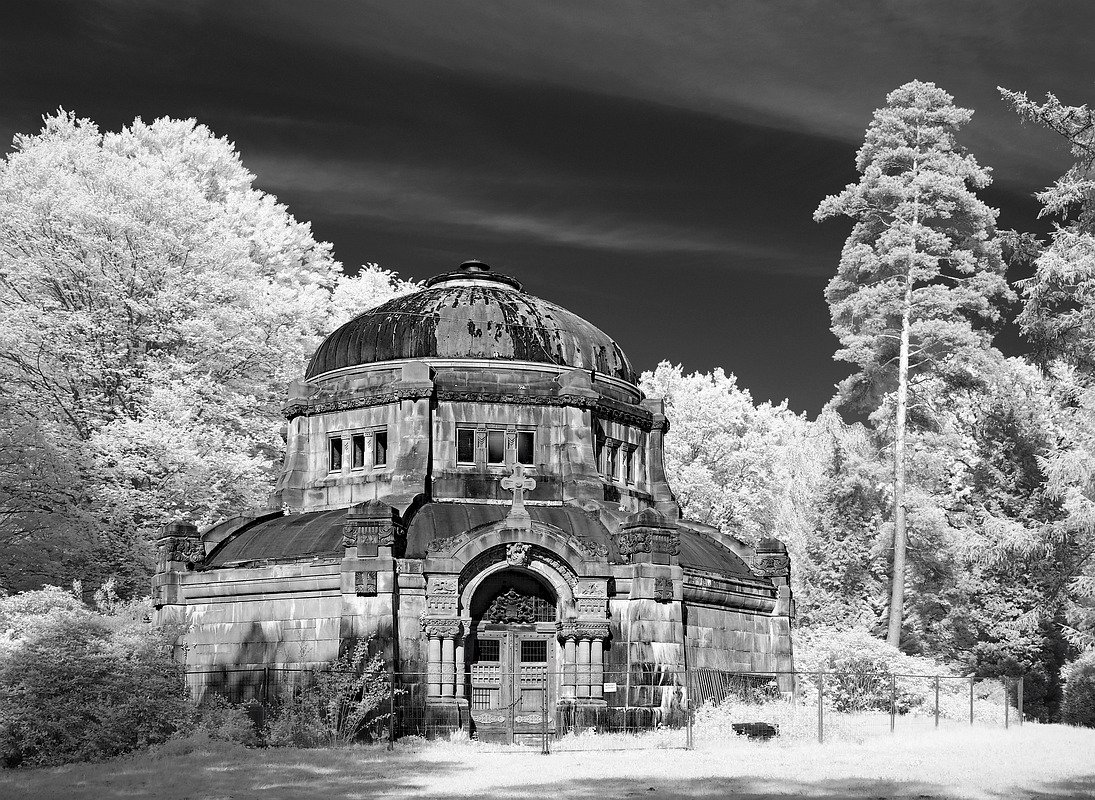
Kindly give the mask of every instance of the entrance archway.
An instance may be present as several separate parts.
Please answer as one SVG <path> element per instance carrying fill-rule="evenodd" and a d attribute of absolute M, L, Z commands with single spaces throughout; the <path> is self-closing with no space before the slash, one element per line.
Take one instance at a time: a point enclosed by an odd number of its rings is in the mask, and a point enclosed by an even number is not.
<path fill-rule="evenodd" d="M 473 732 L 482 740 L 511 742 L 534 741 L 544 733 L 545 720 L 550 734 L 554 729 L 554 712 L 557 695 L 557 669 L 556 623 L 558 616 L 558 600 L 551 588 L 529 570 L 508 569 L 488 576 L 476 590 L 470 606 L 471 617 L 470 636 L 466 644 L 468 693 Z"/>

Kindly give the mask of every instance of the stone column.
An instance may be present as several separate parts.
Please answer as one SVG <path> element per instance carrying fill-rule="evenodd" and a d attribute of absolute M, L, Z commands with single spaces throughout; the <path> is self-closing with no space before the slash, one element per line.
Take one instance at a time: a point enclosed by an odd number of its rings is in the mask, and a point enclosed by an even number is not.
<path fill-rule="evenodd" d="M 590 697 L 590 639 L 583 638 L 578 641 L 577 650 L 577 668 L 578 672 L 577 681 L 577 694 L 578 698 L 586 698 Z"/>
<path fill-rule="evenodd" d="M 576 668 L 576 652 L 575 639 L 572 637 L 567 637 L 564 641 L 564 652 L 562 696 L 564 700 L 573 700 L 576 696 L 576 685 L 577 681 Z"/>
<path fill-rule="evenodd" d="M 590 697 L 593 699 L 603 699 L 603 640 L 599 638 L 591 639 L 590 648 Z"/>
<path fill-rule="evenodd" d="M 436 635 L 428 634 L 428 656 L 427 663 L 428 697 L 435 698 L 441 696 L 441 638 Z"/>
<path fill-rule="evenodd" d="M 465 697 L 465 649 L 463 636 L 457 638 L 455 650 L 455 696 L 461 699 Z"/>
<path fill-rule="evenodd" d="M 446 697 L 455 697 L 455 644 L 453 636 L 445 636 L 441 641 L 441 696 Z"/>

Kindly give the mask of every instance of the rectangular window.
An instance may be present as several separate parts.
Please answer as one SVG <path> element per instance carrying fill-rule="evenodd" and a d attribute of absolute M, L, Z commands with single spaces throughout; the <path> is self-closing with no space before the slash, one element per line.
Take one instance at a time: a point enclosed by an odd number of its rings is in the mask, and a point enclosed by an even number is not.
<path fill-rule="evenodd" d="M 505 436 L 504 431 L 498 431 L 492 430 L 488 432 L 487 464 L 505 464 Z"/>
<path fill-rule="evenodd" d="M 616 446 L 610 445 L 607 449 L 606 465 L 605 474 L 608 479 L 613 480 L 617 479 L 617 458 L 618 450 Z"/>
<path fill-rule="evenodd" d="M 329 472 L 337 472 L 341 471 L 343 462 L 343 440 L 339 437 L 329 439 Z"/>
<path fill-rule="evenodd" d="M 482 639 L 477 641 L 477 655 L 476 660 L 480 662 L 500 662 L 500 641 L 495 639 Z"/>
<path fill-rule="evenodd" d="M 631 448 L 626 449 L 625 464 L 625 473 L 627 484 L 635 484 L 635 450 Z"/>
<path fill-rule="evenodd" d="M 534 433 L 531 431 L 517 431 L 517 443 L 516 462 L 525 465 L 530 465 L 534 464 L 535 453 L 534 444 Z"/>
<path fill-rule="evenodd" d="M 365 434 L 354 434 L 351 438 L 351 468 L 356 469 L 364 468 L 365 458 Z"/>
<path fill-rule="evenodd" d="M 386 465 L 388 443 L 386 431 L 376 431 L 374 434 L 374 452 L 373 467 Z"/>
<path fill-rule="evenodd" d="M 475 461 L 475 448 L 474 444 L 475 432 L 473 429 L 462 428 L 457 430 L 457 462 L 464 464 L 473 464 Z"/>
<path fill-rule="evenodd" d="M 547 662 L 547 642 L 543 640 L 522 640 L 520 658 L 522 663 L 543 663 Z"/>

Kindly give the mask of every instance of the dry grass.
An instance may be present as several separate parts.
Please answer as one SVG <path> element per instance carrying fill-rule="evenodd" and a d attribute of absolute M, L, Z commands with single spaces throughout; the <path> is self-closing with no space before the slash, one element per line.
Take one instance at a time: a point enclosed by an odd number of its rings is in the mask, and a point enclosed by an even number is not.
<path fill-rule="evenodd" d="M 695 751 L 654 750 L 558 752 L 542 757 L 536 749 L 493 753 L 478 743 L 405 741 L 391 754 L 381 747 L 305 751 L 285 749 L 253 750 L 207 742 L 174 744 L 158 752 L 101 764 L 0 772 L 0 797 L 71 800 L 110 800 L 114 798 L 161 798 L 165 800 L 266 800 L 454 797 L 575 799 L 733 797 L 741 798 L 802 797 L 835 798 L 1009 798 L 1095 797 L 1095 730 L 1029 724 L 1009 730 L 982 728 L 921 729 L 862 741 L 819 744 L 803 741 L 749 742 L 741 739 L 701 742 Z"/>

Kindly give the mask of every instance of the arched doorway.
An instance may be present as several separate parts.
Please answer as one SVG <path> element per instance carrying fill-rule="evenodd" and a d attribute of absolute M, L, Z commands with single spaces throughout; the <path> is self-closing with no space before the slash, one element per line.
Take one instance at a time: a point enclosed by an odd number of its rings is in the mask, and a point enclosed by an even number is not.
<path fill-rule="evenodd" d="M 554 710 L 556 699 L 556 642 L 557 598 L 550 588 L 530 571 L 508 569 L 489 576 L 477 589 L 472 599 L 470 636 L 466 648 L 469 705 L 474 732 L 481 740 L 510 742 L 537 741 L 544 731 L 545 719 L 550 734 L 554 729 Z"/>

